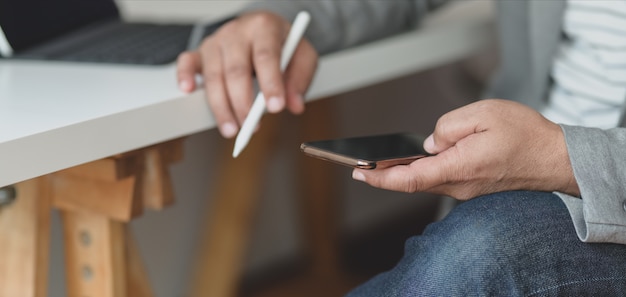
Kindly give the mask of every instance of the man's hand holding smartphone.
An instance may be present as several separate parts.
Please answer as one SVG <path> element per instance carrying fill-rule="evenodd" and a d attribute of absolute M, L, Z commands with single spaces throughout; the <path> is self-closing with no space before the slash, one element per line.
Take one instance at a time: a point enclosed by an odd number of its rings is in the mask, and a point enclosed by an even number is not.
<path fill-rule="evenodd" d="M 386 168 L 372 170 L 354 169 L 353 178 L 367 183 L 375 187 L 402 192 L 428 192 L 451 196 L 461 200 L 467 200 L 480 195 L 509 190 L 557 191 L 579 196 L 580 192 L 571 167 L 563 133 L 560 126 L 547 120 L 536 111 L 521 104 L 506 100 L 482 100 L 450 112 L 440 118 L 432 135 L 425 140 L 424 148 L 428 153 L 437 155 L 418 159 L 407 165 L 399 165 Z"/>

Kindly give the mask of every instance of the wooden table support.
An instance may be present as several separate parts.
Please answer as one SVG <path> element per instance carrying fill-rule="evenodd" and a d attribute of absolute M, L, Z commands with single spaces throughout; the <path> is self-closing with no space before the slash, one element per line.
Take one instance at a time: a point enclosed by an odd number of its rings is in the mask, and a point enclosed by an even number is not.
<path fill-rule="evenodd" d="M 260 168 L 266 168 L 268 157 L 275 141 L 273 131 L 278 131 L 280 122 L 276 116 L 265 116 L 263 123 L 263 129 L 259 130 L 243 153 L 236 159 L 232 159 L 232 143 L 224 142 L 220 148 L 221 161 L 218 165 L 220 176 L 220 180 L 211 192 L 214 200 L 207 211 L 208 215 L 203 227 L 202 240 L 191 280 L 189 297 L 227 297 L 236 296 L 239 288 L 239 277 L 242 273 L 245 255 L 251 233 L 253 221 L 259 203 L 258 198 L 265 182 Z"/>
<path fill-rule="evenodd" d="M 19 183 L 14 188 L 16 199 L 9 204 L 0 207 L 0 297 L 45 297 L 48 275 L 50 216 L 51 212 L 49 191 L 47 189 L 47 179 L 43 177 Z"/>
<path fill-rule="evenodd" d="M 206 296 L 225 297 L 238 296 L 243 272 L 244 259 L 253 227 L 253 219 L 256 215 L 257 207 L 265 182 L 266 166 L 274 149 L 278 133 L 285 125 L 297 125 L 299 134 L 308 139 L 327 138 L 334 134 L 335 125 L 332 105 L 316 103 L 317 107 L 307 106 L 307 113 L 299 118 L 297 122 L 287 122 L 295 119 L 274 115 L 264 117 L 261 129 L 257 132 L 247 148 L 237 159 L 231 159 L 232 143 L 222 147 L 222 163 L 217 167 L 220 171 L 220 181 L 211 192 L 214 200 L 207 211 L 209 215 L 204 227 L 203 242 L 200 246 L 189 297 L 202 297 Z M 338 232 L 338 185 L 335 178 L 329 174 L 327 164 L 304 156 L 305 160 L 296 164 L 302 168 L 298 170 L 299 193 L 293 194 L 300 204 L 300 213 L 303 223 L 308 257 L 310 265 L 307 273 L 311 280 L 299 288 L 306 286 L 314 289 L 307 292 L 276 293 L 276 296 L 313 296 L 328 295 L 323 291 L 325 282 L 337 282 L 342 275 L 339 259 Z M 294 149 L 298 149 L 298 144 L 294 142 Z"/>
<path fill-rule="evenodd" d="M 340 198 L 342 186 L 338 181 L 339 177 L 336 171 L 331 170 L 337 165 L 327 163 L 314 158 L 303 156 L 298 161 L 299 168 L 298 173 L 298 186 L 299 191 L 296 195 L 300 203 L 300 216 L 302 220 L 303 232 L 311 265 L 311 278 L 321 284 L 326 284 L 334 282 L 340 282 L 343 276 L 340 260 L 339 230 L 340 204 Z M 307 140 L 330 139 L 338 137 L 336 130 L 338 124 L 335 118 L 336 112 L 336 107 L 330 99 L 315 105 L 309 105 L 307 112 L 303 117 L 300 127 L 301 134 L 305 136 Z M 309 292 L 310 297 L 325 293 L 321 291 Z M 326 292 L 330 295 L 337 295 L 334 293 Z M 323 116 L 324 120 L 320 120 Z"/>
<path fill-rule="evenodd" d="M 142 214 L 145 207 L 160 210 L 174 202 L 168 166 L 182 158 L 182 138 L 150 147 L 78 166 L 17 184 L 15 202 L 0 208 L 0 297 L 42 297 L 46 295 L 48 265 L 50 212 L 52 207 L 60 210 L 63 224 L 66 267 L 67 291 L 69 297 L 145 297 L 154 296 L 144 269 L 135 243 L 129 229 L 128 222 Z"/>

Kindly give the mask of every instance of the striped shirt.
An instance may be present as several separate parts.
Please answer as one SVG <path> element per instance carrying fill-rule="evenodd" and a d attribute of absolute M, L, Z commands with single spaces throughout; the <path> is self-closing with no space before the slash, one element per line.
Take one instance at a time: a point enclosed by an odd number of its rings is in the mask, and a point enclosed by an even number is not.
<path fill-rule="evenodd" d="M 548 106 L 541 112 L 549 119 L 555 122 L 564 124 L 603 128 L 615 127 L 618 123 L 620 115 L 620 108 L 626 99 L 626 0 L 568 0 L 563 23 L 563 37 L 562 42 L 552 66 L 553 85 L 550 91 Z"/>

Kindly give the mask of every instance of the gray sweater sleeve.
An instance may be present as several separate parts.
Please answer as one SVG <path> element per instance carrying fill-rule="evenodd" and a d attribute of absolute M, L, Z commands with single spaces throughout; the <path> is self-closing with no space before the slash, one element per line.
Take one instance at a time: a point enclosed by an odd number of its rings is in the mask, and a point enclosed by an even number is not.
<path fill-rule="evenodd" d="M 569 210 L 578 234 L 581 240 L 587 242 L 608 242 L 626 244 L 626 128 L 617 128 L 606 130 L 562 125 L 566 140 L 567 146 L 575 177 L 581 192 L 581 198 L 574 197 L 561 193 L 556 193 L 563 199 Z"/>
<path fill-rule="evenodd" d="M 307 10 L 312 16 L 310 25 L 307 31 L 306 36 L 320 54 L 324 54 L 384 37 L 413 28 L 418 24 L 420 19 L 429 11 L 441 5 L 445 0 L 316 0 L 259 0 L 246 7 L 242 12 L 257 10 L 264 10 L 276 13 L 291 21 L 300 10 Z"/>

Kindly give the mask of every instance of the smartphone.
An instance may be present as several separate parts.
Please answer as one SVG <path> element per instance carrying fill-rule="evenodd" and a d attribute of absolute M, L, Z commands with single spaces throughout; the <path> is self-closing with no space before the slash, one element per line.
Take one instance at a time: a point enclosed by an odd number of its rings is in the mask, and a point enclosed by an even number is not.
<path fill-rule="evenodd" d="M 307 155 L 339 164 L 357 168 L 369 169 L 384 168 L 396 165 L 401 165 L 408 164 L 419 158 L 430 156 L 423 148 L 423 143 L 425 139 L 423 135 L 412 133 L 396 133 L 392 134 L 365 136 L 336 139 L 305 142 L 301 144 L 300 148 Z"/>

